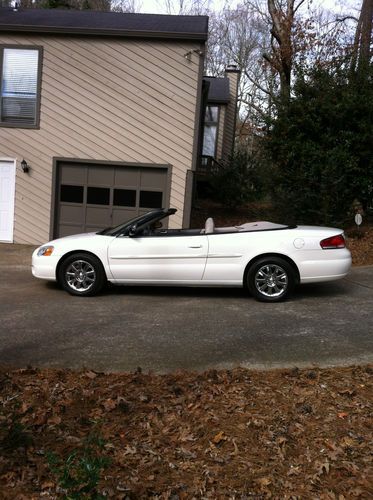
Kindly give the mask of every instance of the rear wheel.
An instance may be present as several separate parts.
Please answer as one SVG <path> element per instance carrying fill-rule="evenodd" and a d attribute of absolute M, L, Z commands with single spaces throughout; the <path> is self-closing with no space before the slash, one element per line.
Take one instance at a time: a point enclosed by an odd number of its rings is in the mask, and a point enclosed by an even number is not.
<path fill-rule="evenodd" d="M 265 302 L 277 302 L 286 299 L 292 292 L 296 283 L 296 275 L 291 265 L 285 260 L 279 257 L 265 257 L 253 263 L 247 274 L 247 284 L 250 292 L 257 300 Z"/>
<path fill-rule="evenodd" d="M 105 273 L 101 263 L 97 258 L 88 254 L 81 253 L 71 255 L 64 260 L 60 267 L 58 275 L 58 280 L 64 289 L 72 295 L 83 296 L 92 296 L 98 294 L 102 289 L 106 281 Z"/>

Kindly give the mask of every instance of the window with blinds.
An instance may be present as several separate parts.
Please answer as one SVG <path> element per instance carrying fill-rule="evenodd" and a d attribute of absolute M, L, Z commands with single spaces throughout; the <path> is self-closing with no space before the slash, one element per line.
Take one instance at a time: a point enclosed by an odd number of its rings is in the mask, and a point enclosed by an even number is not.
<path fill-rule="evenodd" d="M 2 49 L 1 88 L 1 97 L 0 120 L 2 125 L 23 126 L 33 126 L 37 125 L 38 119 L 37 115 L 38 111 L 39 76 L 40 53 L 40 49 L 8 48 Z"/>

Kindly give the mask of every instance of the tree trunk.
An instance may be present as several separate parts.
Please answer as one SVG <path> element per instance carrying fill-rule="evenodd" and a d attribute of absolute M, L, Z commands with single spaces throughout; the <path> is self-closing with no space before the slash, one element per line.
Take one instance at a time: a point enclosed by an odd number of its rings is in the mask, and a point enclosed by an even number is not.
<path fill-rule="evenodd" d="M 291 75 L 293 60 L 292 28 L 294 21 L 294 4 L 295 0 L 287 0 L 286 5 L 286 9 L 276 0 L 268 0 L 268 8 L 272 23 L 271 33 L 272 37 L 272 44 L 273 54 L 271 59 L 266 58 L 278 72 L 280 77 L 280 93 L 283 103 L 287 103 L 290 99 Z"/>
<path fill-rule="evenodd" d="M 360 14 L 356 30 L 351 65 L 352 70 L 360 75 L 365 74 L 371 62 L 372 27 L 373 9 L 373 0 L 363 0 Z"/>

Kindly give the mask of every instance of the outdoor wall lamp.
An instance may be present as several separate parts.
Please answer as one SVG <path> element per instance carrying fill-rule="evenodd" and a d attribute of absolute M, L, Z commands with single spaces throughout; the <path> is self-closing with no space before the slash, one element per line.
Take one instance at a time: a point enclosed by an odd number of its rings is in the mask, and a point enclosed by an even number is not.
<path fill-rule="evenodd" d="M 21 162 L 21 166 L 22 170 L 24 173 L 28 173 L 29 172 L 29 168 L 30 168 L 26 161 L 23 159 Z"/>
<path fill-rule="evenodd" d="M 204 53 L 202 50 L 196 49 L 192 49 L 194 50 L 190 50 L 184 54 L 184 58 L 188 60 L 189 61 L 191 61 L 191 57 L 193 53 L 195 53 L 201 57 L 205 54 Z"/>

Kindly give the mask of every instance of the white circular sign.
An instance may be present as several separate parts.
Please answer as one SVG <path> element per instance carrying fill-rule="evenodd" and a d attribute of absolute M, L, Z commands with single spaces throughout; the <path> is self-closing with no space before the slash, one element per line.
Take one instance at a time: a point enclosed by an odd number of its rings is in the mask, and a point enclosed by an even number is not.
<path fill-rule="evenodd" d="M 361 214 L 356 214 L 355 217 L 355 222 L 358 226 L 361 225 L 362 221 L 362 217 Z"/>

